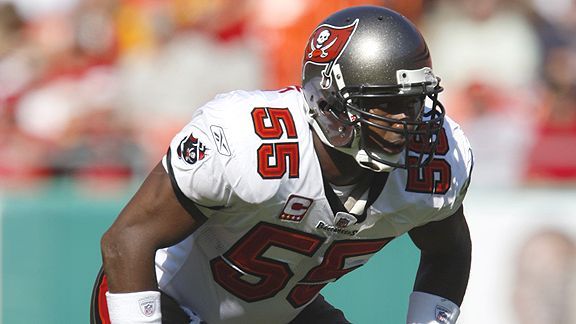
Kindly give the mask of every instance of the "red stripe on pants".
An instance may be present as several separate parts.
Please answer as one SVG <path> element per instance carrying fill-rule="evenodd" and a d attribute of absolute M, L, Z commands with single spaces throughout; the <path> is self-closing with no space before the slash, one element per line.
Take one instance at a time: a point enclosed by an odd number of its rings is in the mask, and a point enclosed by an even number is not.
<path fill-rule="evenodd" d="M 108 287 L 107 278 L 104 274 L 101 282 L 99 286 L 98 297 L 98 311 L 101 321 L 102 319 L 102 324 L 111 324 L 109 317 L 109 315 L 106 297 L 106 292 L 108 291 Z"/>

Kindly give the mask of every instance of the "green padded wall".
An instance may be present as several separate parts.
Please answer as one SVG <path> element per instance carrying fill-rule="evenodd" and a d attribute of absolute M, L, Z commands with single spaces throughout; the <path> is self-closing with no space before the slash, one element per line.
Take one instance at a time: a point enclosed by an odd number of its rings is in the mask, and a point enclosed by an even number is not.
<path fill-rule="evenodd" d="M 94 278 L 100 265 L 99 238 L 132 194 L 132 189 L 123 191 L 120 195 L 110 196 L 89 197 L 87 190 L 79 190 L 68 182 L 55 184 L 31 194 L 4 194 L 0 200 L 2 262 L 1 277 L 2 289 L 1 324 L 27 324 L 34 323 L 57 324 L 74 324 L 89 323 L 89 300 Z M 415 273 L 418 254 L 408 239 L 404 236 L 392 242 L 366 265 L 325 288 L 323 292 L 329 301 L 344 310 L 350 320 L 354 323 L 403 323 L 407 301 Z"/>

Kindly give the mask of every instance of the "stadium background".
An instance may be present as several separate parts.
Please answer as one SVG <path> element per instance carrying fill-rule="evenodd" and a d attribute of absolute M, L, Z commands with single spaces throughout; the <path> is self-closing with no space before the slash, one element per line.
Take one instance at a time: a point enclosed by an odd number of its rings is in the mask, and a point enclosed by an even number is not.
<path fill-rule="evenodd" d="M 0 0 L 0 323 L 87 323 L 90 291 L 100 263 L 98 240 L 151 167 L 159 160 L 172 134 L 186 123 L 193 109 L 220 92 L 237 89 L 278 88 L 299 83 L 301 56 L 309 33 L 322 17 L 336 9 L 355 4 L 384 4 L 402 12 L 418 25 L 429 42 L 436 70 L 447 90 L 440 96 L 449 114 L 461 124 L 475 149 L 475 173 L 465 206 L 474 242 L 474 258 L 470 284 L 459 323 L 474 324 L 490 319 L 494 323 L 576 323 L 576 231 L 576 2 L 569 0 L 443 0 L 415 1 L 225 0 L 42 0 L 20 1 Z M 400 237 L 362 268 L 324 289 L 329 300 L 343 308 L 354 323 L 402 323 L 419 254 L 406 237 Z"/>

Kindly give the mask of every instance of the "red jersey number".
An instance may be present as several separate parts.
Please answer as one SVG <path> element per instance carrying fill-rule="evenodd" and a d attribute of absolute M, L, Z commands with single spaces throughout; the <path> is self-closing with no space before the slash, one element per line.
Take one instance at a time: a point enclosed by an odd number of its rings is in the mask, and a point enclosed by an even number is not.
<path fill-rule="evenodd" d="M 310 257 L 319 249 L 325 238 L 266 223 L 259 223 L 243 237 L 228 251 L 224 255 L 211 260 L 211 267 L 215 281 L 232 294 L 248 302 L 254 302 L 273 297 L 285 287 L 294 274 L 291 270 L 289 264 L 283 261 L 270 258 L 263 255 L 273 247 L 287 250 Z M 287 298 L 288 302 L 295 308 L 301 307 L 312 300 L 327 282 L 333 281 L 362 265 L 346 267 L 347 259 L 375 253 L 391 240 L 389 239 L 382 240 L 363 240 L 337 241 L 330 246 L 322 259 L 322 263 L 309 271 L 300 282 L 293 287 Z"/>
<path fill-rule="evenodd" d="M 263 223 L 259 223 L 230 249 L 222 256 L 211 260 L 211 266 L 214 278 L 220 285 L 234 295 L 248 302 L 253 302 L 272 297 L 284 288 L 293 274 L 288 265 L 280 261 L 267 258 L 263 255 L 270 247 L 276 247 L 293 251 L 305 255 L 311 256 L 319 247 L 324 239 L 308 234 L 289 230 L 285 228 Z M 253 278 L 254 282 L 245 278 Z"/>
<path fill-rule="evenodd" d="M 451 185 L 451 165 L 443 158 L 449 151 L 448 139 L 444 127 L 439 132 L 437 136 L 439 136 L 435 156 L 430 163 L 421 168 L 408 168 L 406 191 L 422 193 L 443 194 L 447 193 Z M 426 153 L 431 150 L 420 143 L 416 143 L 409 148 L 413 151 Z M 408 164 L 415 164 L 417 161 L 417 157 L 408 157 Z"/>
<path fill-rule="evenodd" d="M 255 132 L 264 142 L 257 151 L 257 160 L 258 162 L 257 171 L 263 179 L 277 179 L 281 178 L 287 173 L 290 178 L 299 178 L 299 148 L 297 142 L 289 141 L 276 142 L 285 135 L 288 140 L 297 140 L 297 133 L 295 124 L 290 111 L 286 108 L 257 107 L 252 110 L 251 114 Z"/>

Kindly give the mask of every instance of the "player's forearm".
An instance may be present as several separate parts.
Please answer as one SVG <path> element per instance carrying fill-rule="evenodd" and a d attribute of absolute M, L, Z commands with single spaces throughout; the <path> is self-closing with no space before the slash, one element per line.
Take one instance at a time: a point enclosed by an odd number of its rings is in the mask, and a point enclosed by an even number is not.
<path fill-rule="evenodd" d="M 155 248 L 138 239 L 138 235 L 132 235 L 111 229 L 102 237 L 101 244 L 101 250 L 102 254 L 104 271 L 107 277 L 109 291 L 112 293 L 117 293 L 143 291 L 158 290 L 157 285 L 154 268 L 154 262 Z"/>
<path fill-rule="evenodd" d="M 420 260 L 420 264 L 415 281 L 414 290 L 433 294 L 450 300 L 460 306 L 463 300 L 468 283 L 471 260 L 471 247 L 468 245 L 463 247 L 458 251 L 450 254 L 434 255 L 423 253 Z"/>

